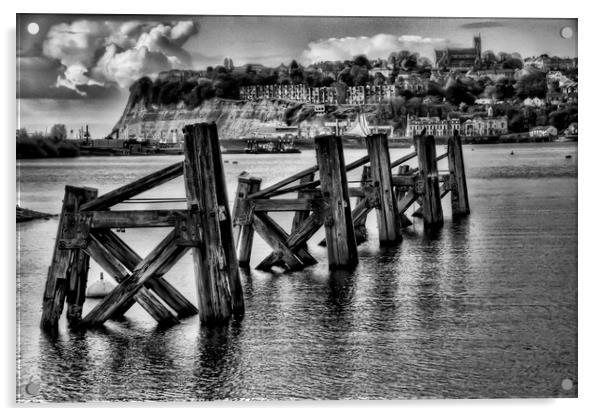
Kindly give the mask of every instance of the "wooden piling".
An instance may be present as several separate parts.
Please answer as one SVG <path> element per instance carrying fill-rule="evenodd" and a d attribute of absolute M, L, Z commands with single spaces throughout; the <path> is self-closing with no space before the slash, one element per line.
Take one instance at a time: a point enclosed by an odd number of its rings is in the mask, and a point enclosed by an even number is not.
<path fill-rule="evenodd" d="M 415 136 L 415 143 L 418 161 L 419 176 L 423 183 L 422 208 L 422 212 L 425 228 L 437 228 L 443 225 L 443 213 L 441 203 L 439 184 L 439 178 L 436 157 L 437 159 L 434 136 Z"/>
<path fill-rule="evenodd" d="M 466 215 L 470 213 L 468 194 L 466 180 L 462 146 L 461 139 L 457 130 L 454 130 L 454 135 L 448 139 L 448 160 L 451 183 L 451 199 L 452 213 L 453 217 Z"/>
<path fill-rule="evenodd" d="M 342 140 L 340 136 L 317 136 L 315 140 L 316 152 L 320 175 L 322 195 L 327 205 L 324 223 L 326 234 L 328 256 L 330 269 L 353 268 L 358 264 L 358 254 L 349 199 L 347 177 L 343 151 Z"/>
<path fill-rule="evenodd" d="M 379 239 L 382 244 L 391 244 L 396 243 L 401 240 L 401 229 L 399 216 L 392 183 L 391 166 L 387 136 L 383 134 L 377 134 L 366 137 L 366 145 L 370 159 L 371 175 L 371 182 L 373 187 L 378 191 L 379 203 L 377 207 L 377 220 L 379 231 Z"/>
<path fill-rule="evenodd" d="M 354 230 L 356 241 L 358 245 L 366 241 L 368 235 L 366 227 L 366 221 L 369 211 L 370 210 L 366 209 L 354 219 Z M 361 183 L 360 188 L 365 189 L 371 181 L 371 166 L 364 166 L 362 171 L 361 178 Z M 361 196 L 357 198 L 355 207 L 359 207 L 365 199 L 365 196 Z"/>
<path fill-rule="evenodd" d="M 197 286 L 200 321 L 207 324 L 216 323 L 229 319 L 232 315 L 241 315 L 244 311 L 244 303 L 232 231 L 232 227 L 226 193 L 225 180 L 216 126 L 203 123 L 186 126 L 184 130 L 185 146 L 184 174 L 189 213 L 187 230 L 192 241 L 198 240 L 201 244 L 192 248 Z"/>
<path fill-rule="evenodd" d="M 254 231 L 252 223 L 253 212 L 247 198 L 249 195 L 259 191 L 261 184 L 261 179 L 242 174 L 238 179 L 238 186 L 233 208 L 234 233 L 233 237 L 236 248 L 238 252 L 238 263 L 239 267 L 248 268 L 250 260 L 253 240 Z"/>
<path fill-rule="evenodd" d="M 81 205 L 97 196 L 97 189 L 66 186 L 51 265 L 48 274 L 43 297 L 43 308 L 40 326 L 43 330 L 50 331 L 56 330 L 58 322 L 63 310 L 66 296 L 68 295 L 69 299 L 70 322 L 76 322 L 81 316 L 81 311 L 85 296 L 88 267 L 88 256 L 78 248 L 73 249 L 65 248 L 65 241 L 78 239 L 78 235 L 81 230 L 78 226 L 77 214 Z"/>

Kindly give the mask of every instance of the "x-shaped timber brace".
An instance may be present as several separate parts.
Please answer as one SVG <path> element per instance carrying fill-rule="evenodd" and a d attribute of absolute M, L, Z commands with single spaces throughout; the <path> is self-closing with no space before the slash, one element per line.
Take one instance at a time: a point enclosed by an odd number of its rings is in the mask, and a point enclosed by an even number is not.
<path fill-rule="evenodd" d="M 394 161 L 390 160 L 387 137 L 383 135 L 371 135 L 366 138 L 367 155 L 345 166 L 341 137 L 335 136 L 320 136 L 315 138 L 317 164 L 261 190 L 261 180 L 245 173 L 240 176 L 233 210 L 234 224 L 234 237 L 240 267 L 249 267 L 254 231 L 259 234 L 274 251 L 255 268 L 268 271 L 275 265 L 288 270 L 298 270 L 317 263 L 307 249 L 307 242 L 323 225 L 327 234 L 323 242 L 327 246 L 330 269 L 351 268 L 357 264 L 357 246 L 366 240 L 365 219 L 371 210 L 376 209 L 380 243 L 385 245 L 398 243 L 402 239 L 401 229 L 413 223 L 404 214 L 416 202 L 426 230 L 431 230 L 443 226 L 442 198 L 450 192 L 453 217 L 470 214 L 461 141 L 457 131 L 448 141 L 448 151 L 437 157 L 434 136 L 425 136 L 425 130 L 415 138 L 415 151 Z M 278 211 L 295 211 L 290 234 L 267 214 Z M 349 187 L 346 173 L 363 165 L 360 187 Z M 436 162 L 448 158 L 449 173 L 439 173 Z M 296 192 L 296 199 L 273 198 Z M 417 158 L 418 167 L 412 168 L 405 163 Z M 352 196 L 357 199 L 352 211 L 349 200 Z M 315 180 L 316 171 L 321 176 Z M 397 173 L 391 174 L 396 167 Z"/>
<path fill-rule="evenodd" d="M 46 330 L 56 330 L 65 300 L 67 304 L 67 319 L 71 326 L 85 326 L 100 325 L 108 319 L 119 319 L 136 301 L 161 324 L 172 324 L 183 318 L 198 312 L 203 323 L 216 323 L 244 313 L 244 303 L 232 232 L 232 225 L 228 204 L 226 185 L 216 125 L 203 123 L 185 127 L 185 161 L 170 166 L 98 197 L 96 189 L 66 186 L 55 246 L 44 293 L 41 327 Z M 188 209 L 180 210 L 112 211 L 111 207 L 173 179 L 184 174 Z M 172 227 L 171 232 L 143 259 L 110 229 L 135 227 Z M 198 309 L 162 277 L 188 250 L 192 250 L 197 287 Z M 90 257 L 118 281 L 118 286 L 104 298 L 82 319 L 82 307 L 84 303 Z"/>

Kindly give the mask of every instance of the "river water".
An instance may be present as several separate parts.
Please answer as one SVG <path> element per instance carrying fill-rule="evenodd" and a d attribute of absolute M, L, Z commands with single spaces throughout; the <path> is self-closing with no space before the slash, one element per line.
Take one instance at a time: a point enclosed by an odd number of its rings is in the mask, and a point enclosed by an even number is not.
<path fill-rule="evenodd" d="M 80 333 L 70 332 L 61 320 L 59 339 L 52 340 L 38 330 L 44 284 L 54 242 L 57 219 L 17 224 L 18 340 L 18 401 L 176 400 L 231 400 L 522 397 L 577 397 L 577 144 L 464 145 L 472 215 L 460 221 L 451 221 L 449 197 L 444 198 L 445 227 L 435 236 L 424 235 L 420 218 L 405 231 L 400 246 L 379 249 L 375 216 L 368 216 L 369 241 L 359 247 L 360 263 L 354 272 L 329 273 L 325 249 L 317 245 L 324 232 L 310 240 L 310 250 L 320 263 L 297 273 L 266 273 L 253 270 L 242 274 L 246 305 L 245 319 L 220 329 L 203 328 L 195 315 L 170 328 L 157 328 L 152 318 L 136 304 L 127 314 L 125 322 L 109 322 L 102 328 Z M 96 187 L 102 193 L 182 159 L 182 155 L 149 157 L 104 157 L 54 160 L 18 161 L 18 199 L 22 207 L 58 214 L 65 184 Z M 244 171 L 263 178 L 264 187 L 315 163 L 314 154 L 308 150 L 299 155 L 224 155 L 229 194 L 233 197 L 237 175 Z M 165 277 L 196 304 L 191 254 L 187 254 Z M 137 229 L 118 234 L 145 256 L 168 230 L 164 229 Z M 151 197 L 184 197 L 181 177 L 144 195 Z M 270 252 L 269 247 L 256 236 L 251 265 L 256 265 Z M 364 155 L 363 150 L 347 150 L 345 155 L 347 163 Z M 89 282 L 97 281 L 101 269 L 92 261 Z M 409 149 L 391 149 L 392 159 L 408 153 Z M 290 215 L 276 215 L 280 224 L 290 224 Z M 120 205 L 125 209 L 152 208 L 148 205 Z M 84 313 L 97 302 L 88 299 Z M 350 180 L 357 179 L 359 171 L 350 173 Z M 151 205 L 157 209 L 177 205 Z M 443 160 L 439 170 L 448 168 Z"/>

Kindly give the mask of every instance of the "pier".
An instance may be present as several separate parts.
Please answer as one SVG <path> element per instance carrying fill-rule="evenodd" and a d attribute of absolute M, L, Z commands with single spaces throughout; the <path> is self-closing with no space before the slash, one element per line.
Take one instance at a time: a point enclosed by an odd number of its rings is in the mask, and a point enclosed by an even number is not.
<path fill-rule="evenodd" d="M 289 270 L 299 270 L 318 262 L 310 252 L 307 242 L 323 227 L 330 269 L 352 269 L 359 263 L 357 246 L 366 239 L 366 218 L 369 212 L 376 211 L 380 245 L 401 244 L 403 227 L 411 223 L 405 214 L 414 203 L 419 204 L 426 231 L 443 226 L 442 198 L 450 194 L 453 217 L 470 213 L 461 140 L 456 130 L 448 142 L 447 152 L 437 156 L 433 136 L 420 135 L 415 137 L 415 151 L 391 162 L 387 137 L 381 133 L 365 137 L 367 155 L 346 164 L 341 136 L 319 136 L 315 138 L 316 164 L 262 189 L 262 179 L 246 173 L 239 175 L 232 214 L 229 209 L 228 196 L 216 125 L 203 123 L 184 127 L 184 160 L 100 196 L 94 188 L 66 186 L 53 255 L 44 293 L 41 327 L 48 331 L 55 331 L 66 302 L 68 323 L 72 327 L 83 328 L 102 324 L 109 319 L 119 319 L 135 303 L 140 304 L 159 324 L 174 325 L 181 319 L 198 313 L 202 324 L 217 324 L 244 315 L 244 302 L 239 267 L 250 267 L 255 232 L 274 250 L 255 267 L 261 270 L 269 270 L 276 266 Z M 187 209 L 161 210 L 112 211 L 111 207 L 182 175 L 184 175 Z M 117 281 L 118 286 L 88 313 L 82 317 L 90 258 L 96 262 Z M 114 228 L 167 227 L 172 230 L 144 259 L 115 234 Z M 198 302 L 196 306 L 162 277 L 188 250 L 192 250 Z M 291 226 L 280 224 L 270 217 L 270 213 L 283 211 L 295 212 Z M 363 168 L 361 180 L 351 183 L 347 180 L 347 172 Z M 439 172 L 438 161 L 448 159 L 449 172 Z M 410 166 L 410 161 L 416 161 L 417 167 Z"/>

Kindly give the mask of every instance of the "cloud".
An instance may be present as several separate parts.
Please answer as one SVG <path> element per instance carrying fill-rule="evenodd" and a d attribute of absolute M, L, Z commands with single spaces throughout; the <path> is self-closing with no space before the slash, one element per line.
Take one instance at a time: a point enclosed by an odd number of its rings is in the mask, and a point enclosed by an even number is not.
<path fill-rule="evenodd" d="M 467 23 L 460 26 L 461 28 L 470 29 L 481 29 L 488 28 L 501 27 L 505 26 L 504 24 L 498 21 L 488 20 L 490 21 L 483 21 Z"/>
<path fill-rule="evenodd" d="M 198 24 L 191 21 L 182 21 L 166 23 L 133 20 L 129 21 L 105 21 L 77 20 L 70 23 L 62 23 L 54 25 L 49 29 L 42 46 L 43 57 L 61 65 L 54 71 L 55 79 L 54 86 L 60 89 L 68 89 L 81 96 L 86 96 L 100 87 L 111 89 L 117 87 L 126 88 L 134 81 L 142 76 L 166 70 L 190 66 L 191 56 L 183 47 L 187 40 L 198 32 Z"/>
<path fill-rule="evenodd" d="M 302 62 L 306 64 L 327 60 L 348 60 L 358 55 L 365 55 L 370 59 L 386 57 L 393 51 L 408 50 L 419 53 L 424 56 L 434 56 L 434 48 L 443 45 L 447 40 L 439 38 L 430 38 L 414 35 L 406 35 L 398 36 L 390 34 L 378 34 L 371 37 L 364 36 L 356 37 L 332 38 L 309 43 L 307 48 L 302 52 Z"/>

